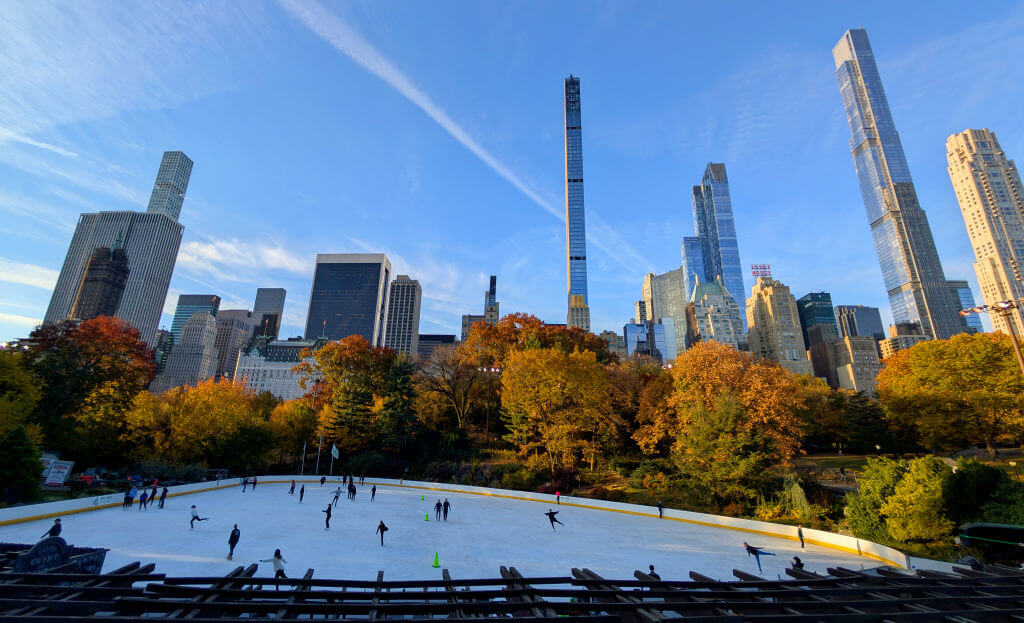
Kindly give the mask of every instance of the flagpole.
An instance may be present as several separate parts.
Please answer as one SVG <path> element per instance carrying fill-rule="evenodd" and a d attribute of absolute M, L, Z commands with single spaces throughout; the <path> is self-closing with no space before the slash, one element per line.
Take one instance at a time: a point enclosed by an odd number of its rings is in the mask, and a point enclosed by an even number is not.
<path fill-rule="evenodd" d="M 306 455 L 306 449 L 307 443 L 308 442 L 304 441 L 302 453 L 302 458 L 300 471 L 300 475 L 304 475 L 304 466 Z"/>
<path fill-rule="evenodd" d="M 334 456 L 333 451 L 331 457 L 330 469 L 330 473 L 329 475 L 333 476 L 333 468 Z"/>
<path fill-rule="evenodd" d="M 318 452 L 316 464 L 316 470 L 315 472 L 318 476 L 319 472 L 319 465 L 320 455 L 322 444 L 322 438 L 323 434 L 321 432 L 318 444 Z"/>

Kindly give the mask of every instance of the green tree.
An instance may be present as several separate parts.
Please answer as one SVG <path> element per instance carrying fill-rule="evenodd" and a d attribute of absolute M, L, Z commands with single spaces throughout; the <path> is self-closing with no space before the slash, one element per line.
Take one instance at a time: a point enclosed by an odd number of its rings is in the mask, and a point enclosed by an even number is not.
<path fill-rule="evenodd" d="M 908 468 L 904 461 L 895 461 L 883 458 L 877 459 L 869 459 L 858 480 L 860 490 L 846 495 L 846 515 L 854 535 L 860 538 L 874 541 L 885 542 L 891 539 L 881 508 L 893 493 Z"/>
<path fill-rule="evenodd" d="M 928 456 L 923 458 L 910 461 L 908 470 L 896 486 L 892 494 L 883 504 L 880 510 L 886 518 L 886 525 L 890 536 L 897 541 L 931 541 L 947 538 L 955 525 L 948 517 L 945 505 L 952 476 L 952 469 L 937 457 Z"/>
<path fill-rule="evenodd" d="M 401 456 L 411 443 L 416 429 L 417 420 L 413 407 L 415 396 L 415 389 L 412 379 L 414 367 L 405 355 L 396 358 L 389 372 L 384 390 L 384 401 L 377 420 L 379 446 L 382 450 Z"/>
<path fill-rule="evenodd" d="M 38 495 L 42 468 L 40 462 L 40 452 L 30 436 L 25 426 L 17 426 L 0 436 L 0 467 L 0 480 L 5 487 L 20 488 L 22 499 L 34 500 Z"/>
<path fill-rule="evenodd" d="M 21 366 L 21 355 L 4 350 L 0 350 L 0 437 L 27 422 L 40 396 L 36 381 L 31 374 Z"/>
<path fill-rule="evenodd" d="M 1003 469 L 984 464 L 974 459 L 958 459 L 955 472 L 950 479 L 946 492 L 945 506 L 951 520 L 957 525 L 981 517 L 983 505 L 989 501 L 1003 484 L 1009 481 L 1009 477 Z"/>

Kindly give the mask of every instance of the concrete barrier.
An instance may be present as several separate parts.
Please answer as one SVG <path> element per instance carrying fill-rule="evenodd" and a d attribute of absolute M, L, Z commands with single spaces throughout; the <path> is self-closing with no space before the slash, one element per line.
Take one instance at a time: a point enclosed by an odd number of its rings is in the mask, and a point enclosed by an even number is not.
<path fill-rule="evenodd" d="M 0 526 L 120 506 L 123 501 L 123 493 L 86 497 L 73 500 L 18 506 L 0 510 Z M 805 528 L 803 532 L 805 543 L 860 555 L 894 567 L 911 568 L 911 562 L 907 555 L 894 548 L 849 536 Z M 665 508 L 663 519 L 798 541 L 797 527 L 754 520 L 706 514 Z M 470 494 L 543 503 L 549 505 L 555 505 L 555 495 L 463 485 L 378 478 L 373 478 L 365 483 L 420 490 Z M 561 496 L 561 505 L 657 518 L 658 514 L 655 507 L 569 496 Z M 168 498 L 232 487 L 242 486 L 240 478 L 169 487 Z M 257 477 L 259 485 L 290 482 L 319 484 L 319 477 L 291 475 Z M 332 483 L 340 483 L 341 477 L 332 477 L 327 480 Z"/>

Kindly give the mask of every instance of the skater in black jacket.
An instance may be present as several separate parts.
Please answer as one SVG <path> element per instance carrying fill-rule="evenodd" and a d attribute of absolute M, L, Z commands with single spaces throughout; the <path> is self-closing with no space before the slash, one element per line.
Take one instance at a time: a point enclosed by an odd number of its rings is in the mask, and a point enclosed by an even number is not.
<path fill-rule="evenodd" d="M 655 572 L 655 569 L 653 565 L 649 565 L 649 571 L 648 575 L 656 580 L 661 580 L 661 579 L 660 575 Z"/>
<path fill-rule="evenodd" d="M 330 526 L 330 521 L 332 513 L 332 505 L 328 504 L 326 509 L 321 512 L 326 513 L 325 524 L 325 529 L 329 530 Z"/>
<path fill-rule="evenodd" d="M 558 514 L 558 511 L 552 511 L 549 507 L 549 511 L 546 513 L 544 513 L 549 519 L 553 532 L 555 529 L 553 524 L 557 523 L 564 526 L 565 525 L 554 516 Z"/>
<path fill-rule="evenodd" d="M 320 482 L 320 486 L 323 487 L 326 481 L 326 477 L 325 476 L 321 476 Z"/>
<path fill-rule="evenodd" d="M 439 498 L 433 507 L 435 511 L 436 520 L 440 522 L 441 518 L 443 507 L 442 503 Z"/>
<path fill-rule="evenodd" d="M 233 553 L 240 539 L 240 531 L 236 523 L 231 531 L 228 540 L 229 548 L 229 552 L 225 559 L 229 560 L 233 560 Z"/>
<path fill-rule="evenodd" d="M 164 508 L 165 500 L 168 492 L 168 488 L 165 484 L 161 492 L 158 508 Z"/>
<path fill-rule="evenodd" d="M 447 518 L 451 505 L 446 497 L 444 501 L 442 508 L 443 514 L 443 520 L 447 522 Z"/>
<path fill-rule="evenodd" d="M 385 545 L 384 544 L 384 532 L 388 531 L 388 527 L 384 524 L 385 523 L 381 520 L 375 532 L 379 532 L 380 536 L 381 546 Z"/>
<path fill-rule="evenodd" d="M 140 511 L 148 507 L 148 493 L 144 490 L 141 495 L 139 502 L 139 509 Z"/>
<path fill-rule="evenodd" d="M 373 485 L 371 489 L 371 502 L 373 502 L 375 498 L 376 490 L 376 485 Z"/>
<path fill-rule="evenodd" d="M 773 556 L 776 554 L 765 551 L 763 547 L 755 547 L 750 545 L 746 542 L 743 542 L 744 547 L 749 556 L 754 555 L 759 571 L 762 572 L 760 560 L 760 555 Z"/>
<path fill-rule="evenodd" d="M 43 534 L 41 538 L 52 537 L 56 537 L 60 535 L 62 530 L 62 527 L 60 518 L 54 519 L 54 524 Z"/>
<path fill-rule="evenodd" d="M 289 495 L 293 495 L 295 491 L 296 481 L 292 479 L 289 491 Z"/>
<path fill-rule="evenodd" d="M 303 500 L 304 494 L 304 485 L 301 485 L 300 488 L 299 494 L 300 504 Z"/>

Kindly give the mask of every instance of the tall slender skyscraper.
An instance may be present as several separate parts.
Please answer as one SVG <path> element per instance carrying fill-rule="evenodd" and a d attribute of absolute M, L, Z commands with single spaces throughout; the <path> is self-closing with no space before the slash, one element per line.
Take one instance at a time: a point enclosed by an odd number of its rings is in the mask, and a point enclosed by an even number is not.
<path fill-rule="evenodd" d="M 850 147 L 895 323 L 919 323 L 927 334 L 939 340 L 966 331 L 966 326 L 957 313 L 958 307 L 947 284 L 925 213 L 920 206 L 899 137 L 894 124 L 866 32 L 861 28 L 847 31 L 833 49 L 838 84 L 851 132 Z"/>
<path fill-rule="evenodd" d="M 173 344 L 179 343 L 184 325 L 194 314 L 201 311 L 208 312 L 215 320 L 218 314 L 221 297 L 211 294 L 183 294 L 178 297 L 176 309 L 172 319 L 171 331 Z"/>
<path fill-rule="evenodd" d="M 571 75 L 564 82 L 565 120 L 566 224 L 568 306 L 567 327 L 578 327 L 590 332 L 590 313 L 588 301 L 583 171 L 580 90 L 580 79 Z"/>
<path fill-rule="evenodd" d="M 708 163 L 699 186 L 693 186 L 691 198 L 695 232 L 700 248 L 699 254 L 689 251 L 688 246 L 694 244 L 690 237 L 684 238 L 683 244 L 684 268 L 691 270 L 690 265 L 699 257 L 703 264 L 703 275 L 695 270 L 686 278 L 693 279 L 695 273 L 701 282 L 712 282 L 720 277 L 724 286 L 737 302 L 739 316 L 737 320 L 746 331 L 745 289 L 739 257 L 738 244 L 728 180 L 724 163 Z"/>
<path fill-rule="evenodd" d="M 114 246 L 116 240 L 121 240 L 130 270 L 116 315 L 138 329 L 142 337 L 151 347 L 156 345 L 157 329 L 184 229 L 177 220 L 193 163 L 182 152 L 165 152 L 147 212 L 123 211 L 109 211 L 81 214 L 44 319 L 47 324 L 59 322 L 69 316 L 88 259 L 95 249 Z M 165 182 L 166 178 L 173 180 L 173 191 Z"/>
<path fill-rule="evenodd" d="M 974 266 L 984 302 L 991 307 L 1002 301 L 1024 298 L 1024 186 L 1014 161 L 1007 158 L 994 133 L 988 130 L 970 129 L 947 138 L 948 171 L 961 209 L 976 258 Z M 1008 309 L 1004 314 L 990 314 L 994 329 L 1009 334 L 1009 321 L 1018 336 L 1024 335 L 1024 308 Z"/>
<path fill-rule="evenodd" d="M 385 342 L 386 318 L 390 288 L 391 264 L 385 254 L 318 254 L 310 298 L 305 331 L 305 339 L 313 339 L 323 336 L 330 340 L 338 340 L 351 335 L 360 335 L 367 339 L 372 346 L 383 346 Z"/>
<path fill-rule="evenodd" d="M 273 340 L 278 338 L 283 316 L 283 309 L 286 297 L 286 290 L 282 288 L 258 288 L 252 312 L 251 320 L 253 325 L 253 337 L 268 337 Z"/>
<path fill-rule="evenodd" d="M 398 275 L 395 280 L 391 282 L 387 313 L 387 322 L 384 346 L 398 352 L 404 353 L 412 359 L 416 359 L 419 354 L 419 331 L 422 290 L 420 283 L 406 275 Z"/>

